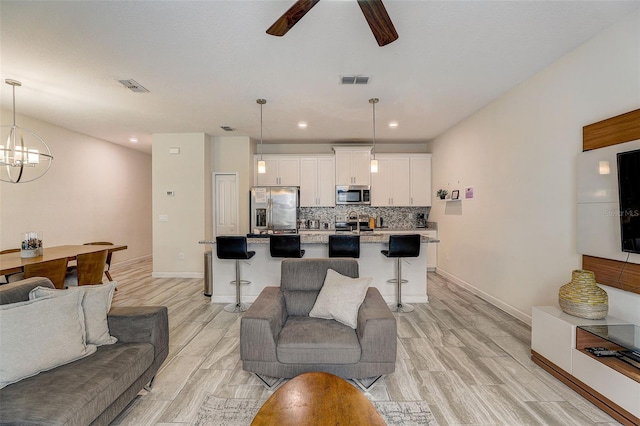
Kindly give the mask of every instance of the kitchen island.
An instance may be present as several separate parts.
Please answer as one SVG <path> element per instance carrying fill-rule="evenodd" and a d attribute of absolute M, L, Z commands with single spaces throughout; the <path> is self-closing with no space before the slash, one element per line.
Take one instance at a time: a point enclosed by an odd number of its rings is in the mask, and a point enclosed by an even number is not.
<path fill-rule="evenodd" d="M 396 303 L 396 285 L 386 281 L 395 277 L 396 259 L 388 258 L 381 254 L 381 250 L 387 249 L 390 232 L 377 233 L 361 233 L 360 240 L 359 277 L 373 277 L 372 286 L 378 289 L 387 303 Z M 247 238 L 248 250 L 257 252 L 248 262 L 241 261 L 241 278 L 252 282 L 241 286 L 242 303 L 252 303 L 266 286 L 279 286 L 281 258 L 271 258 L 269 248 L 269 238 Z M 402 301 L 406 303 L 427 303 L 427 246 L 438 242 L 438 240 L 422 234 L 421 239 L 422 244 L 419 257 L 403 259 L 402 278 L 410 281 L 402 286 Z M 235 279 L 235 261 L 218 259 L 216 255 L 215 240 L 204 240 L 200 244 L 211 244 L 213 251 L 212 261 L 213 279 L 213 291 L 211 299 L 213 303 L 235 303 L 235 285 L 229 282 Z M 301 245 L 305 252 L 304 258 L 328 258 L 328 238 L 333 232 L 307 232 L 301 233 Z"/>

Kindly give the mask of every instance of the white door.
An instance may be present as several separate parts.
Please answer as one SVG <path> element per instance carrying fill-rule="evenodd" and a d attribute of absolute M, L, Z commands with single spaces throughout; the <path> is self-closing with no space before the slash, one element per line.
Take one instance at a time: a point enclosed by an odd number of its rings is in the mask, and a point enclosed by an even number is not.
<path fill-rule="evenodd" d="M 239 222 L 238 205 L 238 178 L 237 174 L 214 174 L 214 198 L 215 202 L 214 211 L 215 235 L 237 235 L 239 231 L 238 222 Z"/>

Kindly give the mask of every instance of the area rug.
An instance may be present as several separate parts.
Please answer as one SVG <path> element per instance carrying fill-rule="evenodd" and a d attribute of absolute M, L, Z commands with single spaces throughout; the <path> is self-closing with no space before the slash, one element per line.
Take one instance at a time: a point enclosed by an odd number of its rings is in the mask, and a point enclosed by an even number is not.
<path fill-rule="evenodd" d="M 200 407 L 196 417 L 192 423 L 193 426 L 248 426 L 266 400 L 256 399 L 247 399 L 219 398 L 208 393 Z M 438 424 L 425 401 L 410 401 L 406 402 L 388 401 L 378 401 L 373 404 L 389 426 L 437 426 Z"/>

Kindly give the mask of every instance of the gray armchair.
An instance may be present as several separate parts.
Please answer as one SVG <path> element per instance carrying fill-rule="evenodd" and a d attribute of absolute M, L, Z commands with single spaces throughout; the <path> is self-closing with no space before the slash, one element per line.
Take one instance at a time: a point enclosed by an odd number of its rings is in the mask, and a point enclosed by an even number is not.
<path fill-rule="evenodd" d="M 358 277 L 358 262 L 352 259 L 284 259 L 281 265 L 281 287 L 266 287 L 241 319 L 240 342 L 241 358 L 244 370 L 255 373 L 268 385 L 263 376 L 278 378 L 291 378 L 306 372 L 319 371 L 331 373 L 341 377 L 353 379 L 361 386 L 365 387 L 360 379 L 374 378 L 368 382 L 370 387 L 380 376 L 394 372 L 396 357 L 397 334 L 395 317 L 376 288 L 370 286 L 358 313 L 357 330 L 336 321 L 309 317 L 310 312 L 321 289 L 328 269 L 353 278 Z"/>

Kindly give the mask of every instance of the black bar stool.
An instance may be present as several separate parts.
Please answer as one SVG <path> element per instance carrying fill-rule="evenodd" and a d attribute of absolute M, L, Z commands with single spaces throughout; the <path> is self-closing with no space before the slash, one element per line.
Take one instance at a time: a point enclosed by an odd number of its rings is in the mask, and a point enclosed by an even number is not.
<path fill-rule="evenodd" d="M 240 293 L 240 284 L 250 284 L 250 281 L 240 279 L 240 260 L 247 260 L 251 258 L 255 255 L 255 251 L 247 251 L 247 239 L 243 236 L 217 236 L 216 241 L 217 258 L 222 259 L 228 259 L 235 260 L 236 271 L 235 280 L 229 282 L 236 285 L 236 302 L 228 305 L 224 307 L 224 311 L 237 313 L 246 311 L 247 307 L 241 302 Z"/>
<path fill-rule="evenodd" d="M 270 253 L 271 257 L 288 258 L 301 258 L 304 256 L 305 250 L 301 250 L 300 235 L 270 235 Z"/>
<path fill-rule="evenodd" d="M 352 258 L 359 258 L 360 254 L 360 235 L 330 235 L 328 241 L 328 254 L 329 258 L 343 257 Z"/>
<path fill-rule="evenodd" d="M 390 305 L 391 310 L 395 312 L 402 312 L 406 313 L 414 311 L 414 307 L 408 304 L 403 304 L 401 300 L 401 284 L 409 281 L 403 280 L 401 274 L 401 264 L 402 258 L 409 257 L 418 257 L 420 253 L 420 246 L 421 236 L 417 234 L 409 234 L 407 235 L 390 235 L 389 242 L 389 249 L 380 252 L 388 258 L 396 258 L 397 262 L 396 271 L 396 278 L 386 281 L 392 283 L 397 283 L 397 301 L 395 305 Z"/>

